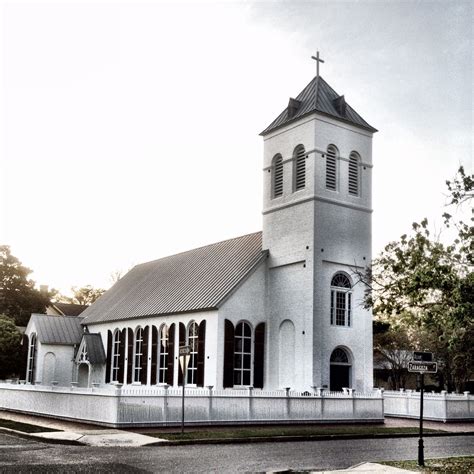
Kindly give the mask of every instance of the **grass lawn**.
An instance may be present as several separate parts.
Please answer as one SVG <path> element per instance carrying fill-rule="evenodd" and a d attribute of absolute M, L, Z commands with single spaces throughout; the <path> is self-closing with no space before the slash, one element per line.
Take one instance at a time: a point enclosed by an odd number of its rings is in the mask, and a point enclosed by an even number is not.
<path fill-rule="evenodd" d="M 468 456 L 464 457 L 457 457 L 437 459 L 425 459 L 425 468 L 418 466 L 417 461 L 396 461 L 384 462 L 384 464 L 404 469 L 426 473 L 436 473 L 440 472 L 448 474 L 472 474 L 474 471 L 474 456 Z"/>
<path fill-rule="evenodd" d="M 404 433 L 409 434 L 418 433 L 418 428 L 403 427 L 399 428 L 387 428 L 379 426 L 336 426 L 332 427 L 310 426 L 285 426 L 269 427 L 240 427 L 220 429 L 204 429 L 189 431 L 185 429 L 185 433 L 177 432 L 146 432 L 147 435 L 169 440 L 223 439 L 251 438 L 258 437 L 297 436 L 307 436 L 348 435 L 396 434 Z M 438 431 L 436 430 L 425 430 L 428 431 Z"/>
<path fill-rule="evenodd" d="M 61 431 L 59 430 L 45 427 L 18 422 L 4 419 L 0 419 L 0 427 L 12 429 L 28 433 L 48 432 Z"/>

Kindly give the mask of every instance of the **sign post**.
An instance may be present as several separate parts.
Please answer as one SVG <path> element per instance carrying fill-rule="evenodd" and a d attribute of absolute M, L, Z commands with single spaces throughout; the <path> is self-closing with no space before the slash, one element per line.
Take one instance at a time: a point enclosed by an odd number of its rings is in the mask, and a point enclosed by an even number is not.
<path fill-rule="evenodd" d="M 185 400 L 185 388 L 187 376 L 187 368 L 191 350 L 190 346 L 180 346 L 179 349 L 179 360 L 183 373 L 182 401 L 182 414 L 181 433 L 184 434 Z"/>
<path fill-rule="evenodd" d="M 408 371 L 420 374 L 420 419 L 418 451 L 418 466 L 424 466 L 424 454 L 423 431 L 423 412 L 424 378 L 425 373 L 437 373 L 437 363 L 432 361 L 434 355 L 430 352 L 415 352 L 413 354 L 413 360 L 408 363 Z"/>

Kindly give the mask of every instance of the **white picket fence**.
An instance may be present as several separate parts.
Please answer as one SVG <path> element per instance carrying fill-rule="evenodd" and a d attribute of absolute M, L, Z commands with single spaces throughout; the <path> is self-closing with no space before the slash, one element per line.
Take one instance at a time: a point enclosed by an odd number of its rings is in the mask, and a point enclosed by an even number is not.
<path fill-rule="evenodd" d="M 222 390 L 186 388 L 185 395 L 185 422 L 190 425 L 217 424 L 287 423 L 342 422 L 383 422 L 383 401 L 380 390 L 366 395 L 349 390 L 342 392 L 325 392 L 320 389 L 310 392 L 248 390 Z M 89 389 L 73 387 L 69 388 L 32 385 L 4 384 L 0 382 L 0 409 L 32 413 L 59 418 L 87 421 L 98 424 L 116 427 L 135 426 L 169 426 L 181 424 L 181 416 L 182 390 L 174 388 L 130 386 L 97 386 Z"/>
<path fill-rule="evenodd" d="M 447 422 L 448 421 L 470 421 L 474 420 L 474 397 L 467 392 L 460 394 L 450 394 L 443 390 L 441 393 L 424 393 L 423 404 L 424 419 Z M 384 412 L 385 416 L 401 417 L 406 418 L 419 418 L 420 410 L 420 393 L 412 390 L 402 390 L 398 391 L 383 391 L 384 403 Z"/>

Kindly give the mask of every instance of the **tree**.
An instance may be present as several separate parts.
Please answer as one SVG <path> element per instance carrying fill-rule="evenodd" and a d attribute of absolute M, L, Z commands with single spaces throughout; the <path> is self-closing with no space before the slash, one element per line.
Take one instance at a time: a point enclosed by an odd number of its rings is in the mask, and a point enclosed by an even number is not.
<path fill-rule="evenodd" d="M 87 285 L 83 287 L 72 287 L 71 289 L 73 293 L 73 297 L 64 297 L 65 302 L 75 304 L 86 305 L 90 305 L 96 301 L 106 290 L 98 288 L 96 289 L 91 286 L 91 285 Z"/>
<path fill-rule="evenodd" d="M 0 312 L 14 319 L 17 325 L 24 326 L 27 324 L 31 313 L 44 313 L 47 305 L 50 304 L 49 295 L 42 293 L 34 288 L 35 282 L 27 277 L 33 271 L 22 265 L 18 258 L 11 254 L 10 247 L 3 244 L 0 248 Z"/>
<path fill-rule="evenodd" d="M 359 277 L 367 286 L 365 305 L 373 309 L 374 315 L 390 320 L 396 319 L 401 327 L 411 330 L 412 334 L 423 333 L 426 337 L 423 343 L 412 339 L 413 349 L 430 349 L 435 351 L 440 361 L 441 379 L 448 389 L 462 390 L 473 372 L 474 350 L 474 300 L 473 246 L 474 226 L 457 219 L 448 213 L 443 213 L 445 227 L 456 229 L 456 238 L 448 246 L 432 237 L 426 218 L 419 223 L 413 223 L 411 236 L 402 235 L 399 241 L 389 243 L 364 274 L 359 272 Z M 469 204 L 473 196 L 473 178 L 466 174 L 461 166 L 454 180 L 446 182 L 450 193 L 449 206 L 456 206 L 457 210 L 464 204 Z"/>
<path fill-rule="evenodd" d="M 16 327 L 14 321 L 8 316 L 0 314 L 0 379 L 4 379 L 18 374 L 21 363 L 21 348 L 20 344 L 21 340 L 21 334 Z"/>

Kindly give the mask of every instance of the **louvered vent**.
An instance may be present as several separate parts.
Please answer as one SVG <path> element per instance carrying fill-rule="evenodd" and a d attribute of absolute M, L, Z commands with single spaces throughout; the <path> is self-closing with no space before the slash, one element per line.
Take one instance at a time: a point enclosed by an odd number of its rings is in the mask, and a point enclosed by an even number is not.
<path fill-rule="evenodd" d="M 349 160 L 348 188 L 349 194 L 355 195 L 359 195 L 359 159 L 356 153 L 351 153 Z"/>
<path fill-rule="evenodd" d="M 277 197 L 282 196 L 283 192 L 283 161 L 281 155 L 277 155 L 273 161 L 274 165 L 273 166 L 273 197 Z"/>
<path fill-rule="evenodd" d="M 306 164 L 306 159 L 305 150 L 303 146 L 298 146 L 295 152 L 295 160 L 296 158 L 295 167 L 295 190 L 299 190 L 305 188 Z"/>
<path fill-rule="evenodd" d="M 336 190 L 336 183 L 337 185 L 336 176 L 336 148 L 333 146 L 329 146 L 327 150 L 326 159 L 326 188 L 332 190 Z"/>

